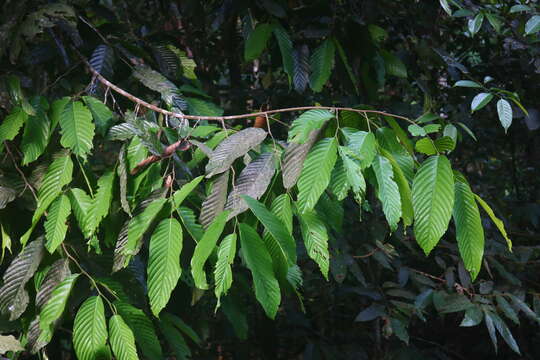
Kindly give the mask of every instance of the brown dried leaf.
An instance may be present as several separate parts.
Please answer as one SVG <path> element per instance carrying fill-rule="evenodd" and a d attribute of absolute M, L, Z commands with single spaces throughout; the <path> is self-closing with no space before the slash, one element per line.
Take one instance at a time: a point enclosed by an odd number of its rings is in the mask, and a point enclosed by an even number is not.
<path fill-rule="evenodd" d="M 307 141 L 303 144 L 289 143 L 284 155 L 282 166 L 283 185 L 287 189 L 292 188 L 296 183 L 302 170 L 304 161 L 322 129 L 318 129 L 311 132 Z"/>
<path fill-rule="evenodd" d="M 210 193 L 203 203 L 202 206 L 200 215 L 199 220 L 205 229 L 211 224 L 213 220 L 217 215 L 223 211 L 226 201 L 228 188 L 229 174 L 228 169 L 227 171 L 218 176 L 212 183 L 212 188 Z"/>

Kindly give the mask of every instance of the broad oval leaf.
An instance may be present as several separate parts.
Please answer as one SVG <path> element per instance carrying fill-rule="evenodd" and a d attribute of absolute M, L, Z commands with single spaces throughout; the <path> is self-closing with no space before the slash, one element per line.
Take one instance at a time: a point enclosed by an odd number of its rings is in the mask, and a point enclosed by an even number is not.
<path fill-rule="evenodd" d="M 109 320 L 109 325 L 110 343 L 114 354 L 117 360 L 138 360 L 139 358 L 137 354 L 133 332 L 124 321 L 121 315 L 113 315 Z"/>
<path fill-rule="evenodd" d="M 231 135 L 220 143 L 213 152 L 205 169 L 208 178 L 221 173 L 229 169 L 233 162 L 238 158 L 246 154 L 250 150 L 261 143 L 266 138 L 267 134 L 265 130 L 258 128 L 247 128 Z"/>
<path fill-rule="evenodd" d="M 414 232 L 416 240 L 423 250 L 428 255 L 438 242 L 447 229 L 452 212 L 454 200 L 454 196 L 453 173 L 448 159 L 442 155 L 430 157 L 424 161 L 414 178 L 412 190 L 412 197 L 414 213 Z"/>
<path fill-rule="evenodd" d="M 224 209 L 230 211 L 228 220 L 248 209 L 248 205 L 242 200 L 242 195 L 246 195 L 253 198 L 258 199 L 265 193 L 270 183 L 275 172 L 274 157 L 274 153 L 264 153 L 248 164 L 242 171 L 234 183 L 233 189 L 229 195 Z"/>
<path fill-rule="evenodd" d="M 505 130 L 505 134 L 507 132 L 512 123 L 512 119 L 513 115 L 512 112 L 512 108 L 510 104 L 507 100 L 503 99 L 500 99 L 497 103 L 497 110 L 499 119 L 501 123 L 501 124 Z"/>
<path fill-rule="evenodd" d="M 43 256 L 43 242 L 41 237 L 28 244 L 20 254 L 16 257 L 5 271 L 3 277 L 3 285 L 0 289 L 0 312 L 9 316 L 10 322 L 20 317 L 27 307 L 29 300 L 28 294 L 25 289 L 26 284 L 34 274 L 38 267 Z"/>
<path fill-rule="evenodd" d="M 434 155 L 438 153 L 438 151 L 433 140 L 428 137 L 426 137 L 421 139 L 416 142 L 415 147 L 416 151 L 428 155 Z"/>
<path fill-rule="evenodd" d="M 256 297 L 258 301 L 262 306 L 267 316 L 273 319 L 275 318 L 281 299 L 279 284 L 274 274 L 272 264 L 272 260 L 262 240 L 257 233 L 251 226 L 242 223 L 239 225 L 240 233 L 240 237 L 242 253 L 247 266 L 250 270 L 252 274 Z"/>
<path fill-rule="evenodd" d="M 320 92 L 330 77 L 334 65 L 335 49 L 335 45 L 331 38 L 328 38 L 323 41 L 319 47 L 315 49 L 310 59 L 310 65 L 312 72 L 310 76 L 310 85 L 314 92 Z"/>
<path fill-rule="evenodd" d="M 471 110 L 472 112 L 477 111 L 481 109 L 487 105 L 493 98 L 493 95 L 490 93 L 480 93 L 474 97 L 471 103 Z"/>
<path fill-rule="evenodd" d="M 91 360 L 98 359 L 100 355 L 107 354 L 109 351 L 106 343 L 108 335 L 103 302 L 100 296 L 93 296 L 84 301 L 79 309 L 75 318 L 73 328 L 73 343 L 76 355 L 79 360 Z"/>
<path fill-rule="evenodd" d="M 326 227 L 315 211 L 308 211 L 303 213 L 299 214 L 302 234 L 307 252 L 310 258 L 314 260 L 318 265 L 324 277 L 328 280 L 329 263 L 330 259 L 328 247 L 328 235 Z"/>
<path fill-rule="evenodd" d="M 182 229 L 177 220 L 173 218 L 163 220 L 156 228 L 150 240 L 149 251 L 149 255 L 147 271 L 148 275 L 148 295 L 152 312 L 157 318 L 161 310 L 165 307 L 169 300 L 170 296 L 176 285 L 181 274 L 180 258 L 183 242 Z"/>
<path fill-rule="evenodd" d="M 295 143 L 289 143 L 285 151 L 282 162 L 282 166 L 283 186 L 287 189 L 292 188 L 296 183 L 301 173 L 304 161 L 321 131 L 321 129 L 310 131 L 307 141 L 301 144 Z"/>
<path fill-rule="evenodd" d="M 60 123 L 62 136 L 60 141 L 62 146 L 69 148 L 77 155 L 83 158 L 89 153 L 93 146 L 92 142 L 93 140 L 95 127 L 92 121 L 92 114 L 88 108 L 80 101 L 75 101 L 67 104 L 64 109 L 60 118 Z"/>
<path fill-rule="evenodd" d="M 299 190 L 298 199 L 298 206 L 300 211 L 303 212 L 313 209 L 321 195 L 327 187 L 330 181 L 332 171 L 337 159 L 337 142 L 335 138 L 325 138 L 317 143 L 310 152 L 305 162 L 297 185 Z"/>
<path fill-rule="evenodd" d="M 213 251 L 227 221 L 228 211 L 224 211 L 217 216 L 209 226 L 201 239 L 196 246 L 191 261 L 191 272 L 196 287 L 200 289 L 208 289 L 208 285 L 206 279 L 206 274 L 204 268 L 206 261 Z"/>
<path fill-rule="evenodd" d="M 456 237 L 460 253 L 465 267 L 471 274 L 471 279 L 474 280 L 478 274 L 481 268 L 484 249 L 484 234 L 478 207 L 473 194 L 468 184 L 459 181 L 455 183 L 455 201 L 453 211 L 453 216 L 456 227 Z"/>
<path fill-rule="evenodd" d="M 65 195 L 60 195 L 51 205 L 44 225 L 46 234 L 46 240 L 45 246 L 51 255 L 63 241 L 66 235 L 67 229 L 66 221 L 71 212 L 71 207 L 69 198 Z"/>
<path fill-rule="evenodd" d="M 390 227 L 391 231 L 395 231 L 397 229 L 397 225 L 402 214 L 401 207 L 401 199 L 399 189 L 397 184 L 394 180 L 394 173 L 391 165 L 388 159 L 379 155 L 374 159 L 373 168 L 377 179 L 378 187 L 377 195 L 383 206 L 383 211 Z"/>
<path fill-rule="evenodd" d="M 220 299 L 222 295 L 226 295 L 232 284 L 233 276 L 231 266 L 233 264 L 236 251 L 236 246 L 237 236 L 235 232 L 226 236 L 222 241 L 218 249 L 217 260 L 214 270 L 214 275 L 215 287 L 214 291 L 217 299 L 216 310 L 220 307 Z"/>

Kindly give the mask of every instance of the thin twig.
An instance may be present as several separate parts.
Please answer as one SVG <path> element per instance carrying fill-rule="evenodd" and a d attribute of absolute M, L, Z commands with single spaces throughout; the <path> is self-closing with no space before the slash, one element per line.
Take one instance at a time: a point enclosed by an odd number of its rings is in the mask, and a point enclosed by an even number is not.
<path fill-rule="evenodd" d="M 4 145 L 9 156 L 13 163 L 16 170 L 21 176 L 25 184 L 25 188 L 29 188 L 36 202 L 38 202 L 38 198 L 36 194 L 35 190 L 31 184 L 28 181 L 25 175 L 22 171 L 18 166 L 12 153 L 6 141 L 4 141 Z"/>
<path fill-rule="evenodd" d="M 375 249 L 366 254 L 362 255 L 351 256 L 354 258 L 360 259 L 363 258 L 367 258 L 373 255 L 380 250 L 379 248 L 375 248 Z"/>

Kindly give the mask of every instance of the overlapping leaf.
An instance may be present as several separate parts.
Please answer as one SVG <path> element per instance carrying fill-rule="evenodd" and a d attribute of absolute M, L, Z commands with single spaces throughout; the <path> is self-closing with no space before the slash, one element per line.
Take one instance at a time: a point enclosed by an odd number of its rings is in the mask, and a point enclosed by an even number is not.
<path fill-rule="evenodd" d="M 114 354 L 117 360 L 137 360 L 139 359 L 136 348 L 134 336 L 132 331 L 124 321 L 121 315 L 113 315 L 109 320 L 109 325 L 110 343 Z"/>
<path fill-rule="evenodd" d="M 259 23 L 251 33 L 245 43 L 244 53 L 244 57 L 245 61 L 250 61 L 255 59 L 259 57 L 266 47 L 267 42 L 271 35 L 272 34 L 273 26 L 272 24 L 263 23 Z"/>
<path fill-rule="evenodd" d="M 385 157 L 378 155 L 373 162 L 373 169 L 377 178 L 378 188 L 377 195 L 383 205 L 383 211 L 390 226 L 391 231 L 395 231 L 402 213 L 401 206 L 401 199 L 399 189 L 397 184 L 394 180 L 394 175 L 392 167 L 389 161 Z"/>
<path fill-rule="evenodd" d="M 226 236 L 222 241 L 219 247 L 217 261 L 214 269 L 215 295 L 217 299 L 216 309 L 220 307 L 220 299 L 222 295 L 226 295 L 232 284 L 233 276 L 231 266 L 233 264 L 236 251 L 236 244 L 237 236 L 235 232 Z"/>
<path fill-rule="evenodd" d="M 328 273 L 330 265 L 330 257 L 328 247 L 328 235 L 326 227 L 315 211 L 306 211 L 306 212 L 299 214 L 299 216 L 304 243 L 308 254 L 318 265 L 324 277 L 328 280 Z"/>
<path fill-rule="evenodd" d="M 15 106 L 11 111 L 9 115 L 5 117 L 0 126 L 0 142 L 7 140 L 12 140 L 16 137 L 24 123 L 28 120 L 28 115 L 20 106 Z"/>
<path fill-rule="evenodd" d="M 310 131 L 307 141 L 301 144 L 295 143 L 289 143 L 283 156 L 282 167 L 283 185 L 285 189 L 290 189 L 295 185 L 301 173 L 303 167 L 304 161 L 313 145 L 316 141 L 321 131 L 320 129 Z"/>
<path fill-rule="evenodd" d="M 66 235 L 67 229 L 66 221 L 71 212 L 71 207 L 69 199 L 66 195 L 60 195 L 51 205 L 44 225 L 47 239 L 45 246 L 50 253 L 53 253 L 56 249 L 63 241 Z"/>
<path fill-rule="evenodd" d="M 310 59 L 310 65 L 313 73 L 310 76 L 310 85 L 314 92 L 320 92 L 330 77 L 334 65 L 335 49 L 335 45 L 331 38 L 324 40 L 319 47 L 315 49 Z"/>
<path fill-rule="evenodd" d="M 41 284 L 37 293 L 35 303 L 37 308 L 41 308 L 47 303 L 51 296 L 51 294 L 55 287 L 62 281 L 71 274 L 69 267 L 69 259 L 60 259 L 52 264 Z"/>
<path fill-rule="evenodd" d="M 303 113 L 293 121 L 289 130 L 288 137 L 289 142 L 300 144 L 304 144 L 313 138 L 313 132 L 322 128 L 324 124 L 334 116 L 329 110 L 314 109 L 313 110 L 309 110 Z"/>
<path fill-rule="evenodd" d="M 27 118 L 22 138 L 21 147 L 24 155 L 22 163 L 26 165 L 38 159 L 43 153 L 48 144 L 50 137 L 50 120 L 45 111 L 46 105 L 46 101 L 37 97 L 32 100 L 32 105 L 35 110 L 35 115 L 30 116 Z"/>
<path fill-rule="evenodd" d="M 110 353 L 106 344 L 108 335 L 105 317 L 103 302 L 100 296 L 92 296 L 84 301 L 80 307 L 75 318 L 73 328 L 73 343 L 76 355 L 79 360 L 92 360 L 97 359 L 101 356 Z"/>
<path fill-rule="evenodd" d="M 80 101 L 74 101 L 67 103 L 60 117 L 60 123 L 62 136 L 60 141 L 62 146 L 69 148 L 77 155 L 85 159 L 87 155 L 91 150 L 93 146 L 92 140 L 93 141 L 95 126 L 92 120 L 92 114 L 88 108 Z"/>
<path fill-rule="evenodd" d="M 202 204 L 199 220 L 204 227 L 208 227 L 212 222 L 223 210 L 227 199 L 227 195 L 229 176 L 229 171 L 226 171 L 215 178 L 211 185 L 211 190 L 209 194 Z"/>

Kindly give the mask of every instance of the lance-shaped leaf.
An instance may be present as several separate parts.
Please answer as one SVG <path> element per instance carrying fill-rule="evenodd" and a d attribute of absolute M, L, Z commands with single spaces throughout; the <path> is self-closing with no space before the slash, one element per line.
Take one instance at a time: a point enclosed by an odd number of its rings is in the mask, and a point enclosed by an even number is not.
<path fill-rule="evenodd" d="M 398 186 L 394 180 L 394 175 L 392 167 L 389 161 L 384 157 L 377 155 L 373 162 L 373 169 L 377 178 L 378 188 L 377 195 L 383 206 L 383 211 L 390 226 L 391 231 L 395 231 L 402 213 L 401 210 L 401 200 Z"/>
<path fill-rule="evenodd" d="M 16 137 L 24 123 L 28 120 L 28 115 L 20 106 L 14 106 L 9 115 L 5 117 L 0 126 L 0 142 L 7 140 L 12 140 Z"/>
<path fill-rule="evenodd" d="M 309 60 L 309 47 L 305 44 L 301 44 L 295 48 L 293 53 L 294 67 L 294 74 L 293 81 L 294 89 L 299 93 L 303 93 L 306 89 L 309 83 L 309 73 L 310 69 Z"/>
<path fill-rule="evenodd" d="M 330 260 L 328 246 L 328 235 L 326 227 L 315 211 L 309 211 L 299 214 L 302 234 L 308 255 L 317 263 L 324 277 L 328 280 L 329 262 Z"/>
<path fill-rule="evenodd" d="M 51 296 L 52 292 L 56 286 L 71 274 L 69 267 L 69 259 L 60 259 L 52 264 L 37 292 L 36 297 L 35 304 L 38 309 L 43 307 L 47 303 Z"/>
<path fill-rule="evenodd" d="M 355 194 L 355 198 L 360 202 L 363 198 L 365 194 L 366 189 L 366 185 L 364 177 L 362 173 L 361 162 L 357 160 L 355 155 L 350 148 L 341 146 L 339 148 L 339 154 L 342 161 L 343 165 L 346 175 L 348 184 L 352 187 L 352 189 Z"/>
<path fill-rule="evenodd" d="M 92 202 L 91 208 L 90 210 L 93 214 L 94 220 L 95 218 L 93 231 L 98 227 L 101 221 L 104 217 L 108 215 L 113 193 L 113 187 L 115 176 L 114 171 L 108 171 L 98 179 L 98 189 Z"/>
<path fill-rule="evenodd" d="M 67 229 L 66 221 L 71 212 L 71 207 L 69 199 L 66 195 L 60 195 L 51 205 L 44 225 L 46 234 L 46 240 L 45 246 L 51 255 L 63 241 L 66 235 Z"/>
<path fill-rule="evenodd" d="M 507 100 L 503 99 L 500 99 L 497 103 L 497 108 L 499 120 L 500 120 L 501 124 L 505 130 L 505 134 L 507 132 L 512 123 L 513 114 L 512 113 L 512 108 L 510 104 Z"/>
<path fill-rule="evenodd" d="M 317 143 L 310 152 L 304 164 L 298 183 L 299 192 L 297 201 L 300 212 L 304 212 L 313 209 L 319 198 L 329 184 L 332 171 L 337 158 L 337 142 L 335 138 L 325 138 Z"/>
<path fill-rule="evenodd" d="M 132 331 L 124 321 L 121 315 L 113 315 L 109 320 L 109 325 L 110 343 L 114 354 L 117 360 L 137 360 L 139 359 L 136 348 L 134 336 Z"/>
<path fill-rule="evenodd" d="M 210 193 L 209 194 L 202 204 L 199 221 L 206 229 L 212 222 L 223 210 L 226 202 L 229 177 L 229 171 L 226 171 L 213 180 Z"/>
<path fill-rule="evenodd" d="M 187 360 L 191 358 L 191 352 L 182 334 L 175 328 L 171 322 L 168 319 L 160 321 L 160 325 L 161 331 L 172 349 L 177 359 L 182 360 Z"/>
<path fill-rule="evenodd" d="M 399 165 L 407 180 L 410 182 L 412 181 L 414 172 L 414 160 L 410 154 L 402 144 L 398 140 L 396 133 L 391 129 L 384 127 L 378 129 L 376 134 L 379 145 L 391 154 Z"/>
<path fill-rule="evenodd" d="M 414 214 L 414 232 L 417 242 L 427 255 L 431 252 L 442 236 L 446 232 L 451 215 L 454 201 L 454 183 L 452 170 L 448 159 L 444 156 L 440 155 L 430 157 L 424 161 L 414 178 L 412 190 L 412 195 Z"/>
<path fill-rule="evenodd" d="M 201 240 L 197 243 L 191 261 L 191 272 L 196 287 L 200 289 L 208 289 L 208 285 L 206 279 L 206 274 L 204 268 L 206 261 L 213 251 L 227 221 L 228 212 L 224 211 L 216 217 L 207 229 Z"/>
<path fill-rule="evenodd" d="M 468 184 L 457 181 L 454 186 L 455 192 L 455 201 L 453 211 L 453 217 L 456 227 L 456 236 L 460 253 L 465 267 L 471 274 L 472 281 L 476 278 L 481 268 L 484 249 L 484 234 L 478 207 L 473 194 Z"/>
<path fill-rule="evenodd" d="M 245 43 L 244 53 L 244 57 L 245 61 L 250 61 L 255 59 L 259 57 L 266 47 L 267 42 L 271 35 L 273 29 L 273 25 L 265 23 L 259 23 L 251 33 Z"/>
<path fill-rule="evenodd" d="M 257 199 L 258 199 L 265 193 L 270 183 L 275 172 L 274 159 L 273 153 L 263 153 L 258 158 L 251 162 L 244 168 L 235 182 L 234 187 L 227 199 L 225 210 L 230 210 L 229 219 L 230 219 L 248 209 L 248 206 L 241 197 L 244 195 Z"/>
<path fill-rule="evenodd" d="M 292 213 L 290 213 L 291 218 L 288 219 L 289 214 L 282 214 L 282 218 L 286 218 L 287 225 L 275 214 L 267 209 L 263 204 L 252 198 L 245 196 L 244 199 L 251 210 L 263 225 L 270 236 L 264 236 L 264 240 L 267 249 L 273 261 L 273 267 L 277 276 L 283 281 L 287 276 L 289 268 L 296 264 L 296 243 L 289 229 L 292 227 Z M 286 210 L 287 204 L 281 203 L 283 199 L 274 204 L 276 212 L 280 204 L 285 212 L 290 212 L 290 206 Z"/>
<path fill-rule="evenodd" d="M 336 164 L 332 172 L 330 181 L 329 186 L 330 191 L 335 195 L 338 201 L 344 200 L 347 196 L 351 185 L 348 178 L 347 173 L 343 160 L 339 157 L 336 162 Z"/>
<path fill-rule="evenodd" d="M 43 255 L 43 242 L 41 237 L 28 244 L 20 254 L 14 259 L 6 270 L 3 276 L 3 285 L 0 289 L 0 312 L 9 316 L 10 322 L 20 317 L 22 313 L 26 310 L 29 300 L 28 294 L 24 288 L 29 279 L 33 276 L 39 265 Z"/>
<path fill-rule="evenodd" d="M 83 96 L 83 99 L 88 108 L 91 112 L 93 118 L 96 125 L 96 129 L 99 134 L 104 137 L 106 134 L 113 120 L 113 114 L 111 110 L 102 102 L 94 97 L 90 96 Z"/>
<path fill-rule="evenodd" d="M 157 318 L 161 310 L 165 307 L 169 300 L 170 296 L 176 285 L 181 274 L 180 258 L 183 242 L 182 230 L 181 226 L 177 220 L 173 218 L 162 220 L 154 231 L 150 241 L 149 250 L 149 257 L 147 270 L 148 274 L 148 295 L 152 312 Z"/>
<path fill-rule="evenodd" d="M 144 312 L 144 311 L 124 302 L 116 301 L 114 304 L 119 313 L 125 321 L 134 334 L 136 342 L 139 346 L 139 348 L 146 358 L 153 360 L 159 360 L 163 359 L 162 349 L 151 320 L 149 318 Z"/>
<path fill-rule="evenodd" d="M 196 242 L 200 241 L 200 240 L 204 234 L 204 230 L 202 226 L 198 222 L 197 224 L 196 216 L 193 210 L 189 208 L 185 207 L 178 207 L 177 212 L 183 225 L 191 236 Z"/>
<path fill-rule="evenodd" d="M 288 141 L 297 144 L 303 144 L 312 139 L 313 131 L 320 130 L 327 121 L 335 116 L 328 110 L 314 109 L 305 112 L 293 121 L 289 130 L 288 137 Z"/>
<path fill-rule="evenodd" d="M 412 201 L 412 194 L 411 189 L 409 183 L 399 165 L 391 153 L 383 149 L 380 149 L 382 155 L 388 159 L 391 163 L 394 174 L 394 179 L 398 186 L 401 199 L 402 210 L 402 214 L 403 222 L 405 226 L 410 226 L 413 222 L 414 215 Z"/>
<path fill-rule="evenodd" d="M 350 155 L 359 160 L 361 168 L 364 169 L 370 166 L 377 153 L 376 147 L 377 143 L 375 137 L 372 132 L 359 131 L 355 131 L 355 129 L 350 129 L 348 128 L 343 131 L 347 140 L 347 147 L 352 153 Z"/>
<path fill-rule="evenodd" d="M 24 155 L 22 164 L 26 165 L 36 160 L 40 156 L 42 155 L 50 139 L 50 121 L 44 109 L 49 106 L 47 105 L 45 100 L 38 97 L 35 97 L 32 101 L 32 106 L 36 111 L 35 115 L 29 116 L 27 119 L 22 138 L 21 147 Z"/>
<path fill-rule="evenodd" d="M 77 188 L 70 189 L 69 198 L 71 203 L 71 207 L 78 223 L 81 231 L 86 239 L 91 238 L 95 229 L 96 220 L 95 216 L 95 212 L 92 211 L 93 200 L 84 190 Z"/>
<path fill-rule="evenodd" d="M 493 210 L 481 197 L 476 194 L 474 194 L 476 200 L 481 206 L 496 226 L 499 231 L 506 241 L 509 250 L 512 251 L 512 242 L 508 236 L 508 235 L 505 229 L 504 222 L 496 216 Z"/>
<path fill-rule="evenodd" d="M 273 33 L 277 40 L 281 55 L 282 59 L 283 66 L 284 72 L 288 75 L 289 83 L 290 84 L 294 75 L 294 68 L 293 49 L 292 42 L 289 35 L 284 28 L 280 25 L 276 25 L 273 29 Z"/>
<path fill-rule="evenodd" d="M 179 190 L 175 191 L 171 198 L 173 209 L 177 209 L 183 202 L 188 195 L 192 193 L 194 189 L 198 186 L 201 181 L 203 180 L 204 176 L 199 176 L 188 183 L 183 185 Z"/>
<path fill-rule="evenodd" d="M 37 353 L 42 348 L 47 345 L 47 342 L 39 339 L 41 333 L 40 326 L 39 315 L 37 315 L 30 323 L 28 327 L 27 334 L 27 341 L 26 348 L 33 354 Z"/>
<path fill-rule="evenodd" d="M 117 173 L 119 178 L 120 196 L 120 200 L 122 209 L 131 217 L 131 210 L 127 198 L 127 170 L 126 153 L 125 144 L 123 144 L 119 151 L 118 164 Z"/>
<path fill-rule="evenodd" d="M 126 247 L 124 250 L 125 253 L 130 254 L 138 252 L 138 249 L 143 236 L 167 200 L 164 198 L 159 198 L 154 200 L 149 204 L 144 209 L 141 213 L 134 216 L 130 221 L 128 227 L 128 239 Z"/>
<path fill-rule="evenodd" d="M 238 158 L 246 154 L 250 150 L 261 143 L 266 138 L 267 134 L 265 130 L 258 128 L 247 128 L 231 135 L 220 143 L 212 153 L 205 169 L 208 178 L 221 173 L 229 169 L 233 162 Z"/>
<path fill-rule="evenodd" d="M 471 112 L 477 111 L 481 109 L 487 105 L 493 99 L 493 95 L 490 93 L 480 93 L 474 97 L 471 103 Z"/>
<path fill-rule="evenodd" d="M 107 329 L 103 302 L 100 296 L 92 296 L 84 301 L 80 307 L 75 318 L 73 328 L 73 343 L 76 355 L 79 360 L 93 360 L 110 353 L 106 343 L 108 334 Z"/>
<path fill-rule="evenodd" d="M 89 153 L 93 146 L 92 142 L 93 140 L 95 127 L 92 121 L 92 114 L 88 108 L 80 101 L 75 101 L 67 104 L 64 109 L 60 118 L 60 123 L 62 136 L 60 141 L 62 146 L 69 148 L 77 155 L 83 158 Z"/>
<path fill-rule="evenodd" d="M 179 317 L 170 313 L 163 313 L 162 318 L 178 329 L 184 334 L 188 336 L 192 341 L 198 345 L 201 345 L 201 339 L 197 333 L 187 324 Z"/>
<path fill-rule="evenodd" d="M 301 144 L 295 143 L 289 143 L 284 154 L 282 163 L 283 185 L 286 189 L 290 189 L 295 185 L 301 173 L 303 167 L 304 161 L 321 131 L 321 129 L 310 131 L 307 141 Z"/>
<path fill-rule="evenodd" d="M 79 275 L 80 274 L 74 274 L 69 276 L 57 285 L 51 293 L 49 301 L 44 305 L 40 313 L 40 328 L 41 332 L 39 339 L 48 343 L 51 339 L 54 331 L 54 324 L 60 317 L 64 311 L 68 299 L 74 284 Z"/>
<path fill-rule="evenodd" d="M 233 276 L 231 266 L 233 264 L 236 251 L 236 244 L 237 236 L 235 232 L 226 236 L 222 241 L 219 247 L 218 254 L 218 258 L 214 270 L 215 289 L 214 290 L 217 299 L 216 310 L 220 307 L 220 301 L 221 295 L 226 295 L 232 284 Z"/>
<path fill-rule="evenodd" d="M 310 85 L 314 92 L 320 92 L 330 77 L 334 65 L 335 49 L 335 45 L 331 38 L 327 38 L 313 53 L 310 59 L 310 64 L 312 71 L 310 78 Z"/>
<path fill-rule="evenodd" d="M 239 225 L 240 233 L 240 237 L 242 253 L 247 266 L 250 270 L 252 274 L 256 297 L 258 301 L 262 306 L 267 316 L 273 319 L 277 312 L 281 299 L 279 284 L 274 274 L 272 264 L 272 260 L 262 240 L 257 233 L 251 226 L 242 223 Z"/>

